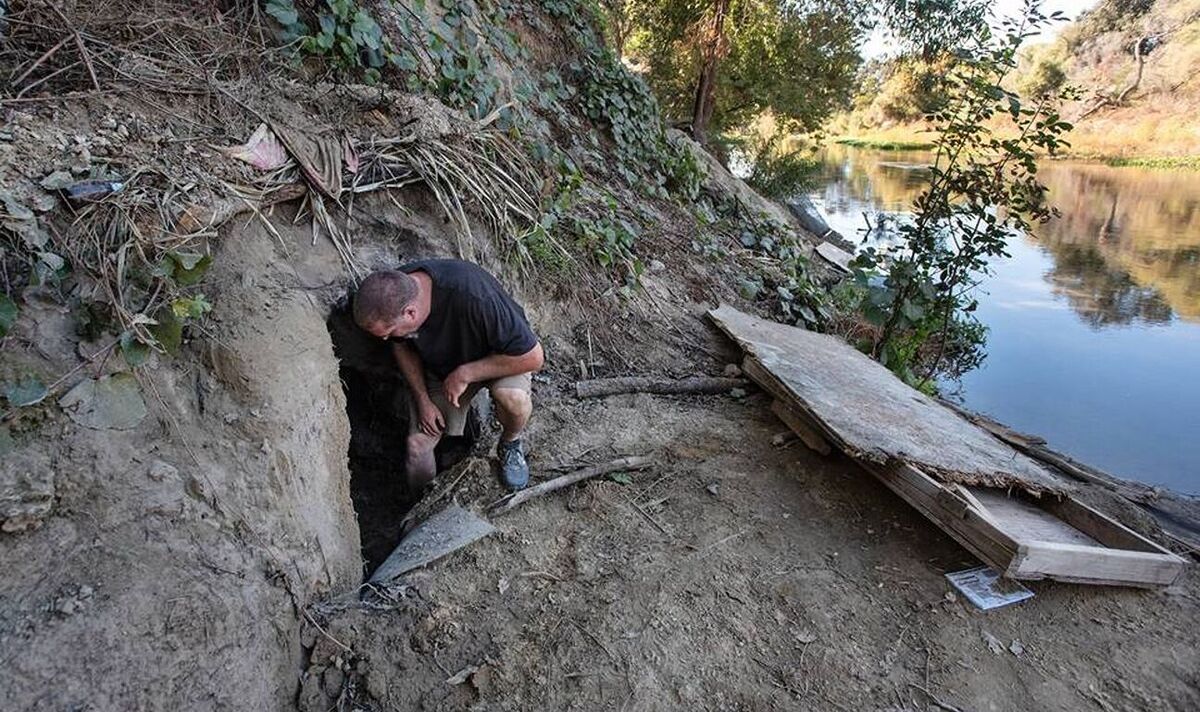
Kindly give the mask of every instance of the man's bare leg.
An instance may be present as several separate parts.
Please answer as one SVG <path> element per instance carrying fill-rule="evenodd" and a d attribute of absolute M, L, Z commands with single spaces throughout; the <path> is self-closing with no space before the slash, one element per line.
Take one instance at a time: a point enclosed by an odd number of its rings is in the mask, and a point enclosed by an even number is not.
<path fill-rule="evenodd" d="M 531 394 L 521 388 L 492 388 L 491 392 L 496 408 L 496 416 L 502 427 L 502 434 L 498 449 L 502 479 L 507 487 L 514 491 L 525 487 L 529 481 L 529 470 L 519 438 L 529 420 L 532 410 Z"/>
<path fill-rule="evenodd" d="M 406 465 L 406 475 L 409 487 L 416 492 L 423 490 L 436 477 L 436 463 L 434 450 L 441 437 L 432 436 L 419 432 L 409 434 L 407 438 Z"/>
<path fill-rule="evenodd" d="M 518 439 L 529 421 L 532 411 L 532 402 L 530 393 L 520 388 L 495 388 L 490 391 L 496 407 L 496 417 L 502 427 L 501 442 L 509 442 Z"/>

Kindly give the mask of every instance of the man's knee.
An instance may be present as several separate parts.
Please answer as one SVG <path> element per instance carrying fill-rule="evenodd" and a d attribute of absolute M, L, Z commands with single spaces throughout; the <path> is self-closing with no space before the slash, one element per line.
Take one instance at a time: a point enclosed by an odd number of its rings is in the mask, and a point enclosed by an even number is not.
<path fill-rule="evenodd" d="M 530 412 L 532 408 L 531 394 L 526 390 L 519 388 L 493 388 L 490 392 L 496 407 L 504 412 L 516 414 L 525 414 Z"/>
<path fill-rule="evenodd" d="M 410 457 L 424 455 L 433 452 L 439 440 L 439 438 L 428 435 L 422 432 L 416 432 L 408 434 L 406 442 L 406 450 Z"/>
<path fill-rule="evenodd" d="M 407 452 L 405 467 L 409 486 L 419 490 L 428 485 L 436 476 L 436 462 L 433 452 L 439 439 L 419 432 L 409 434 L 406 440 Z"/>

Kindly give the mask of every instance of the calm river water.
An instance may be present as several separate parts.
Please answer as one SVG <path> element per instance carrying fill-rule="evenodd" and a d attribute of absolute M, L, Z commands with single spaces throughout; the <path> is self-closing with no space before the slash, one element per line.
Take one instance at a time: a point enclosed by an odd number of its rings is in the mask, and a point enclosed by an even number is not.
<path fill-rule="evenodd" d="M 1118 168 L 1083 163 L 1049 162 L 1039 172 L 1062 216 L 1010 244 L 1011 258 L 999 261 L 980 289 L 978 317 L 990 330 L 985 364 L 955 384 L 946 384 L 965 404 L 1015 428 L 1047 438 L 1051 446 L 1111 473 L 1189 493 L 1200 493 L 1200 172 Z M 834 228 L 856 243 L 862 239 L 863 212 L 903 214 L 924 185 L 928 153 L 870 151 L 834 146 L 825 152 L 822 185 L 810 194 Z"/>

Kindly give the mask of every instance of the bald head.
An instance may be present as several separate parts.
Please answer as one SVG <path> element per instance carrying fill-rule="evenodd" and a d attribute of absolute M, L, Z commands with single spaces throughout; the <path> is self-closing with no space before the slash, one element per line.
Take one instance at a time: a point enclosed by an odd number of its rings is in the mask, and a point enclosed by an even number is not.
<path fill-rule="evenodd" d="M 417 281 L 410 275 L 400 271 L 389 270 L 372 273 L 362 282 L 354 298 L 353 315 L 356 324 L 370 332 L 373 325 L 384 325 L 392 323 L 403 316 L 405 308 L 413 303 L 418 293 Z"/>

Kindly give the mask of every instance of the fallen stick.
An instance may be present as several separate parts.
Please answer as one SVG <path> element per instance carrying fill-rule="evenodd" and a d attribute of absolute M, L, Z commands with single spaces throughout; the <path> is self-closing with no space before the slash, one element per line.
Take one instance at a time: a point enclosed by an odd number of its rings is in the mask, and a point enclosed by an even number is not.
<path fill-rule="evenodd" d="M 723 377 L 691 377 L 675 380 L 644 377 L 621 377 L 576 382 L 576 395 L 581 398 L 588 398 L 631 393 L 650 393 L 664 395 L 681 395 L 720 394 L 735 388 L 745 388 L 749 386 L 749 381 L 744 379 Z"/>
<path fill-rule="evenodd" d="M 490 513 L 497 514 L 506 512 L 530 500 L 594 477 L 621 471 L 644 469 L 653 464 L 652 458 L 644 456 L 629 456 L 606 463 L 590 466 L 509 495 L 499 500 L 489 508 Z"/>

